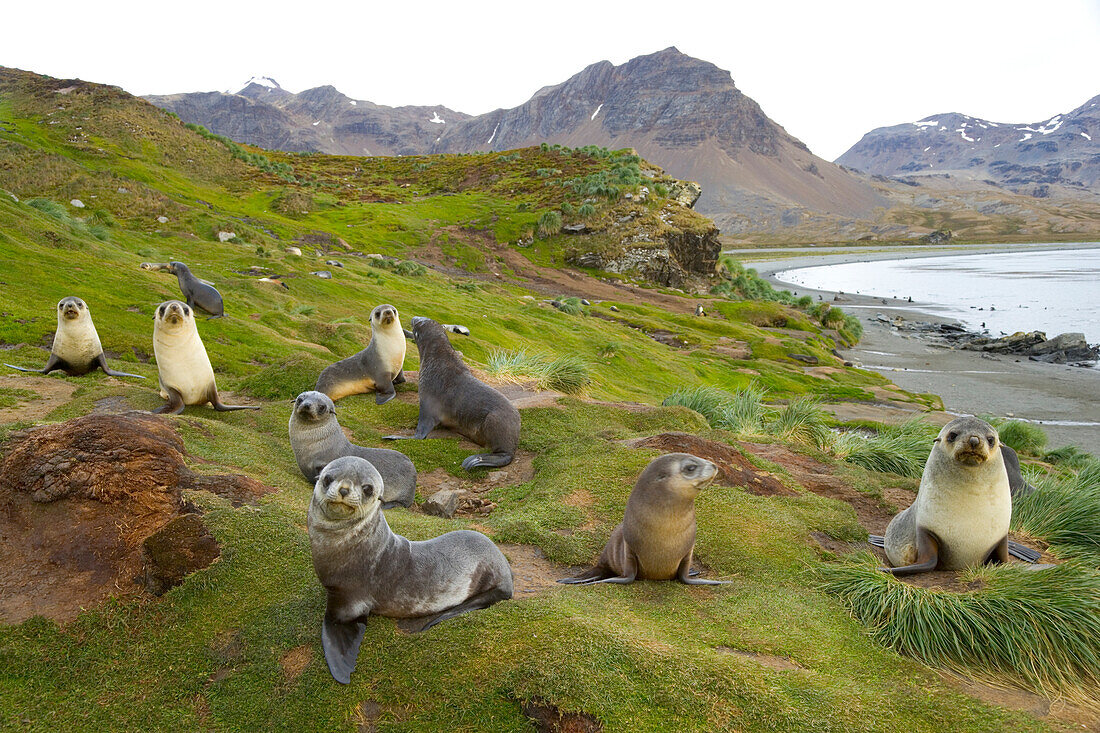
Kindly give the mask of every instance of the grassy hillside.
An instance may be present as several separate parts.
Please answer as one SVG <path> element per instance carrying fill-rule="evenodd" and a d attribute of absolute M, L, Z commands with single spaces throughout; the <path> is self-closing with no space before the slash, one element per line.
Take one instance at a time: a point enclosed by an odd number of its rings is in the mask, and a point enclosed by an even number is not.
<path fill-rule="evenodd" d="M 82 729 L 531 730 L 525 707 L 533 701 L 593 717 L 608 730 L 1048 730 L 1046 722 L 971 698 L 930 668 L 890 650 L 868 634 L 839 596 L 826 593 L 816 571 L 866 534 L 851 503 L 811 490 L 789 466 L 762 457 L 691 409 L 660 404 L 677 390 L 704 386 L 734 391 L 756 384 L 772 404 L 808 395 L 827 401 L 871 399 L 886 392 L 921 407 L 936 400 L 895 391 L 879 376 L 845 367 L 831 352 L 840 336 L 828 314 L 764 300 L 682 293 L 563 276 L 552 267 L 578 239 L 555 234 L 532 242 L 544 214 L 595 200 L 588 220 L 618 220 L 626 210 L 684 230 L 708 225 L 688 209 L 663 222 L 671 180 L 642 203 L 620 197 L 640 190 L 630 155 L 535 148 L 504 154 L 381 159 L 284 156 L 227 145 L 116 89 L 5 71 L 0 76 L 0 335 L 4 361 L 27 366 L 44 364 L 60 297 L 77 294 L 88 303 L 112 365 L 148 377 L 145 382 L 92 375 L 68 380 L 74 393 L 33 423 L 56 423 L 114 403 L 142 410 L 159 406 L 150 332 L 154 307 L 179 293 L 173 277 L 139 269 L 140 262 L 180 259 L 222 291 L 228 318 L 198 322 L 222 392 L 263 404 L 259 412 L 222 413 L 191 407 L 174 421 L 198 471 L 244 473 L 277 489 L 254 507 L 238 507 L 204 492 L 190 492 L 222 548 L 220 560 L 157 600 L 123 587 L 118 598 L 63 625 L 40 617 L 0 628 L 0 727 L 33 730 Z M 734 581 L 719 588 L 689 588 L 672 582 L 584 588 L 538 583 L 515 599 L 410 636 L 382 617 L 371 619 L 351 686 L 338 686 L 327 673 L 318 640 L 324 595 L 312 572 L 304 519 L 310 491 L 294 465 L 286 434 L 290 398 L 313 385 L 319 368 L 362 348 L 369 338 L 369 311 L 378 303 L 470 328 L 470 337 L 450 337 L 470 365 L 486 370 L 497 351 L 575 356 L 592 382 L 582 394 L 522 410 L 521 450 L 532 459 L 531 478 L 499 481 L 458 467 L 472 449 L 450 438 L 401 443 L 423 476 L 435 472 L 473 486 L 497 506 L 485 517 L 446 520 L 405 509 L 387 512 L 393 530 L 416 540 L 471 526 L 489 534 L 524 573 L 563 577 L 594 559 L 621 515 L 633 480 L 657 450 L 629 447 L 631 439 L 679 430 L 743 451 L 750 465 L 785 488 L 765 497 L 736 486 L 709 487 L 699 498 L 697 557 L 709 576 Z M 825 467 L 857 502 L 889 512 L 917 480 L 858 468 L 804 442 L 788 448 L 766 433 L 755 438 L 760 453 Z M 380 436 L 416 425 L 412 386 L 381 408 L 367 395 L 340 401 L 340 421 L 361 445 L 381 445 Z M 0 408 L 32 406 L 38 381 L 13 374 L 0 377 Z M 602 294 L 574 315 L 542 302 L 552 296 Z M 0 438 L 32 423 L 9 411 Z M 708 318 L 690 316 L 697 301 L 706 303 Z M 410 344 L 406 370 L 417 369 L 417 350 Z M 812 368 L 790 354 L 817 358 Z"/>

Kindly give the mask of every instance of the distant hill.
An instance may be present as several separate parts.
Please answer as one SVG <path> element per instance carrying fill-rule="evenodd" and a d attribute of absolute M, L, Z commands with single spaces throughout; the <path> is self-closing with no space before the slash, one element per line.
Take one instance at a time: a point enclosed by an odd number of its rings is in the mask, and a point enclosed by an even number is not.
<path fill-rule="evenodd" d="M 942 174 L 993 181 L 1015 191 L 1041 197 L 1049 196 L 1051 184 L 1092 189 L 1100 180 L 1100 98 L 1099 94 L 1072 111 L 1035 123 L 999 123 L 958 113 L 931 115 L 919 121 L 875 129 L 869 132 L 855 145 L 837 159 L 836 163 L 868 173 L 888 176 Z"/>
<path fill-rule="evenodd" d="M 149 101 L 238 141 L 273 149 L 364 155 L 384 155 L 512 149 L 547 142 L 575 146 L 594 144 L 614 148 L 630 147 L 677 178 L 697 181 L 704 189 L 696 209 L 709 216 L 727 233 L 783 230 L 810 217 L 843 220 L 863 219 L 887 202 L 873 187 L 817 156 L 768 117 L 754 101 L 737 89 L 728 71 L 670 48 L 615 66 L 606 60 L 592 65 L 562 83 L 540 89 L 524 105 L 472 117 L 441 106 L 388 107 L 346 97 L 329 85 L 292 95 L 270 80 L 252 81 L 234 95 L 215 92 L 146 97 Z"/>

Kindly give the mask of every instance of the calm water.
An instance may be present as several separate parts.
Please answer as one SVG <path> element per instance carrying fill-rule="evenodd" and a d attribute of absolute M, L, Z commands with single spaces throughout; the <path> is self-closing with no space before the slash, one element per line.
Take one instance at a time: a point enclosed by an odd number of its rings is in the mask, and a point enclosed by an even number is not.
<path fill-rule="evenodd" d="M 1083 332 L 1090 343 L 1100 342 L 1100 251 L 1092 249 L 949 256 L 842 264 L 795 269 L 778 273 L 774 277 L 783 282 L 810 288 L 885 297 L 912 298 L 911 309 L 959 320 L 973 330 L 988 329 L 991 335 L 1038 330 L 1050 337 L 1065 332 Z"/>

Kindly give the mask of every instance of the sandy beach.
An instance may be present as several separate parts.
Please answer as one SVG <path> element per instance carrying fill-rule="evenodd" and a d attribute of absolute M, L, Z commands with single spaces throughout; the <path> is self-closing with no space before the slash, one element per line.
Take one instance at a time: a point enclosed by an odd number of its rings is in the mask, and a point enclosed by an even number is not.
<path fill-rule="evenodd" d="M 855 348 L 840 352 L 854 363 L 882 374 L 902 388 L 914 392 L 928 392 L 940 395 L 948 412 L 964 414 L 984 414 L 1041 422 L 1049 437 L 1049 448 L 1072 444 L 1100 457 L 1100 368 L 1089 369 L 1029 361 L 1025 357 L 994 355 L 955 350 L 935 344 L 928 337 L 899 330 L 877 319 L 880 314 L 890 319 L 899 316 L 910 321 L 941 322 L 951 320 L 928 314 L 937 304 L 917 304 L 881 298 L 806 289 L 777 281 L 774 274 L 794 268 L 876 260 L 1050 249 L 1096 248 L 1096 244 L 1046 244 L 1030 245 L 930 247 L 926 246 L 870 247 L 861 250 L 829 247 L 740 250 L 727 251 L 777 287 L 821 297 L 858 316 L 864 326 L 864 337 Z M 1068 315 L 1064 331 L 1074 331 Z"/>

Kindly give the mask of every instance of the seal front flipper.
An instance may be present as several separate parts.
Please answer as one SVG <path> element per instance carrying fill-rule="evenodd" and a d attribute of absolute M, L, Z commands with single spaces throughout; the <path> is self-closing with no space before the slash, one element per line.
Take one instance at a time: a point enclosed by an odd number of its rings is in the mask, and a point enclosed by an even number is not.
<path fill-rule="evenodd" d="M 396 396 L 396 392 L 392 383 L 382 383 L 376 385 L 376 404 L 380 405 L 384 404 Z"/>
<path fill-rule="evenodd" d="M 22 367 L 14 365 L 8 363 L 4 363 L 4 365 L 20 371 L 27 372 L 43 374 L 49 373 L 44 369 L 35 369 Z"/>
<path fill-rule="evenodd" d="M 1009 542 L 1007 536 L 999 541 L 990 552 L 986 560 L 986 564 L 1007 564 L 1009 561 Z"/>
<path fill-rule="evenodd" d="M 116 371 L 109 368 L 106 362 L 105 357 L 102 352 L 97 358 L 96 363 L 103 372 L 110 376 L 119 377 L 131 377 L 145 379 L 145 376 L 128 373 Z"/>
<path fill-rule="evenodd" d="M 345 623 L 336 620 L 326 612 L 322 627 L 322 645 L 327 664 L 334 679 L 343 684 L 349 684 L 351 674 L 355 668 L 360 646 L 365 632 L 365 625 L 357 622 Z"/>
<path fill-rule="evenodd" d="M 916 530 L 916 540 L 917 556 L 915 564 L 893 568 L 879 568 L 884 572 L 898 576 L 902 576 L 935 570 L 939 560 L 939 542 L 935 536 L 925 528 L 918 526 Z"/>
<path fill-rule="evenodd" d="M 173 388 L 162 385 L 167 395 L 168 403 L 152 411 L 155 414 L 179 414 L 183 412 L 185 404 L 180 392 Z"/>
<path fill-rule="evenodd" d="M 690 551 L 681 562 L 677 572 L 677 579 L 684 584 L 693 585 L 719 585 L 731 582 L 705 579 L 694 577 L 698 573 L 691 570 L 692 554 Z"/>
<path fill-rule="evenodd" d="M 406 378 L 402 369 L 394 378 L 392 381 L 392 385 L 397 385 L 406 383 Z"/>

